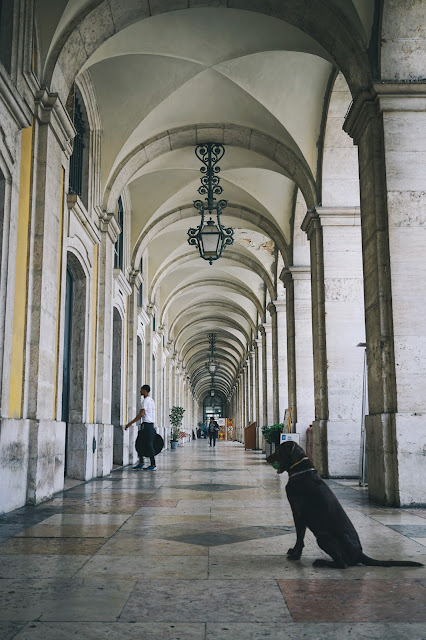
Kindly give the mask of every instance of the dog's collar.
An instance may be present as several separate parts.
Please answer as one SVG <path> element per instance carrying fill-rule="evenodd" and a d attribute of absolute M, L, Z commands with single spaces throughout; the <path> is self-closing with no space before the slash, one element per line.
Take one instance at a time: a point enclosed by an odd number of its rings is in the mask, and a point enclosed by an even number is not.
<path fill-rule="evenodd" d="M 301 463 L 302 461 L 310 459 L 306 456 L 304 457 L 292 465 L 291 465 L 289 469 L 291 470 L 294 467 Z"/>
<path fill-rule="evenodd" d="M 307 469 L 297 472 L 293 474 L 289 475 L 289 480 L 298 475 L 303 474 L 310 471 L 315 471 L 315 468 L 310 468 L 308 469 Z"/>

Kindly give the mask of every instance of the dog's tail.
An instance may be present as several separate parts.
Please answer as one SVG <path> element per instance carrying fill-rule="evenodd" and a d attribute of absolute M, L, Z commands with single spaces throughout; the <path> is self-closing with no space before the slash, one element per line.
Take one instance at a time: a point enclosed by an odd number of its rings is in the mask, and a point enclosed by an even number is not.
<path fill-rule="evenodd" d="M 392 567 L 396 566 L 413 567 L 420 567 L 425 566 L 421 563 L 410 561 L 383 560 L 377 560 L 369 557 L 362 553 L 359 562 L 365 565 L 369 566 Z"/>

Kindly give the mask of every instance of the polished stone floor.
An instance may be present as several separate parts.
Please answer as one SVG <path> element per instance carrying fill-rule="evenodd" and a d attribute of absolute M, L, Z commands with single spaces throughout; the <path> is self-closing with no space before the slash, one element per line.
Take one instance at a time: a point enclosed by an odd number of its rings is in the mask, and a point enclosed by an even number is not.
<path fill-rule="evenodd" d="M 426 640 L 426 568 L 380 568 L 359 566 L 345 570 L 312 568 L 312 561 L 323 554 L 309 534 L 301 562 L 291 563 L 284 553 L 295 541 L 293 521 L 285 495 L 286 473 L 279 477 L 259 452 L 247 451 L 239 443 L 219 443 L 212 449 L 204 439 L 158 455 L 156 472 L 119 469 L 107 477 L 76 485 L 48 502 L 0 516 L 0 640 L 64 640 L 79 638 L 83 640 L 292 640 L 359 640 L 394 639 Z M 355 481 L 329 481 L 360 534 L 365 553 L 377 558 L 414 559 L 426 563 L 426 510 L 381 509 L 368 501 L 366 493 Z"/>

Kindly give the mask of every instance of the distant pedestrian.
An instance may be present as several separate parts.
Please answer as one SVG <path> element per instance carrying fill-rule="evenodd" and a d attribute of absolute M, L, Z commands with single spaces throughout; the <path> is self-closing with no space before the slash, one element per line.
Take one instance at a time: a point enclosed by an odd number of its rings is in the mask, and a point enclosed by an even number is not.
<path fill-rule="evenodd" d="M 140 391 L 142 398 L 142 408 L 136 417 L 125 426 L 125 431 L 131 425 L 140 419 L 142 420 L 135 446 L 139 456 L 139 463 L 132 469 L 156 470 L 154 443 L 156 432 L 154 425 L 155 421 L 155 402 L 150 396 L 150 385 L 143 385 Z M 150 457 L 150 466 L 143 467 L 143 457 Z"/>
<path fill-rule="evenodd" d="M 213 443 L 213 447 L 215 447 L 217 435 L 219 431 L 219 426 L 217 422 L 215 421 L 213 417 L 210 417 L 210 420 L 208 426 L 209 446 L 212 446 L 212 441 Z"/>

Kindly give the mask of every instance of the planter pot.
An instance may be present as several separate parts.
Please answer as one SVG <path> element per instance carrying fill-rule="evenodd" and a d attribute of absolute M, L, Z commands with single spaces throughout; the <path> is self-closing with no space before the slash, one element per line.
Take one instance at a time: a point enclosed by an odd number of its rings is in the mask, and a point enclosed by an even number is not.
<path fill-rule="evenodd" d="M 177 440 L 173 440 L 170 442 L 172 451 L 173 449 L 177 449 L 178 445 L 179 444 Z"/>

